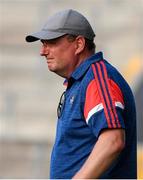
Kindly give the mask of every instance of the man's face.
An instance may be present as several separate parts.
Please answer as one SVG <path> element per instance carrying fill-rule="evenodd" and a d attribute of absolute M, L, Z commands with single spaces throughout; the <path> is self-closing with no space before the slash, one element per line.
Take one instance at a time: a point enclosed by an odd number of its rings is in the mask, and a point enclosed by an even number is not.
<path fill-rule="evenodd" d="M 42 46 L 40 54 L 46 58 L 49 70 L 63 77 L 68 78 L 74 70 L 78 62 L 76 54 L 76 41 L 70 41 L 68 40 L 66 35 L 64 36 L 56 39 L 50 40 L 42 40 Z"/>

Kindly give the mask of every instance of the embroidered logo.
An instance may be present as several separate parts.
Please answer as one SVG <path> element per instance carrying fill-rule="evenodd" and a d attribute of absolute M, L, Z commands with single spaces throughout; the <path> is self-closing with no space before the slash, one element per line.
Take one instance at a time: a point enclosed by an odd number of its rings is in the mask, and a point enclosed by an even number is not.
<path fill-rule="evenodd" d="M 76 96 L 72 96 L 70 99 L 70 104 L 73 104 L 75 97 Z"/>

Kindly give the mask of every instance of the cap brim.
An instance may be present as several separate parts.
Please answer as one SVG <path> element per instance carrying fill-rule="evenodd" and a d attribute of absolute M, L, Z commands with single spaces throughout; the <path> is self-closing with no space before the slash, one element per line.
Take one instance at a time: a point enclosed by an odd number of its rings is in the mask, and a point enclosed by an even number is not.
<path fill-rule="evenodd" d="M 37 32 L 30 35 L 26 36 L 25 40 L 28 42 L 33 42 L 39 40 L 49 40 L 57 38 L 62 36 L 66 34 L 66 33 L 57 32 L 49 31 L 39 31 L 41 32 Z"/>

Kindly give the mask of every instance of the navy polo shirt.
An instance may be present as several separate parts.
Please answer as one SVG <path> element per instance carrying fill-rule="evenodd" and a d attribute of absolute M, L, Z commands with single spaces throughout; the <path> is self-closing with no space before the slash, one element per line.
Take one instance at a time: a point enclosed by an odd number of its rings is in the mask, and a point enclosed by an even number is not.
<path fill-rule="evenodd" d="M 124 178 L 129 179 L 137 177 L 136 172 L 136 115 L 134 99 L 132 92 L 128 84 L 117 70 L 103 58 L 102 52 L 99 52 L 83 62 L 72 74 L 68 81 L 67 88 L 64 95 L 65 97 L 61 107 L 61 113 L 57 123 L 57 129 L 55 142 L 51 156 L 50 179 L 71 179 L 82 166 L 90 154 L 99 137 L 102 130 L 107 129 L 121 128 L 125 129 L 126 138 L 125 147 L 118 158 L 104 174 L 99 178 Z"/>

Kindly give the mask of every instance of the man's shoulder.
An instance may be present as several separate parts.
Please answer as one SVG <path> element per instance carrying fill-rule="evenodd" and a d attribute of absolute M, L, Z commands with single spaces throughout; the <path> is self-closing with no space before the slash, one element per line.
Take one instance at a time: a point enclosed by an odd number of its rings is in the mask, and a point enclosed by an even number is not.
<path fill-rule="evenodd" d="M 81 85 L 84 86 L 85 90 L 91 85 L 89 84 L 93 84 L 92 81 L 98 81 L 101 85 L 102 83 L 102 82 L 106 80 L 106 82 L 111 81 L 118 85 L 120 87 L 118 88 L 125 89 L 126 87 L 126 90 L 130 89 L 128 83 L 123 76 L 116 67 L 115 67 L 107 61 L 103 59 L 92 63 L 84 75 L 83 79 L 82 80 Z M 94 83 L 95 85 L 97 84 L 95 83 Z"/>
<path fill-rule="evenodd" d="M 112 78 L 116 76 L 122 77 L 122 76 L 118 69 L 107 61 L 108 60 L 101 59 L 103 60 L 96 61 L 92 63 L 84 75 L 84 79 L 88 79 L 89 81 L 89 82 L 95 78 L 94 70 L 95 68 L 95 72 L 96 70 L 98 76 L 105 74 L 107 74 L 108 77 Z"/>

